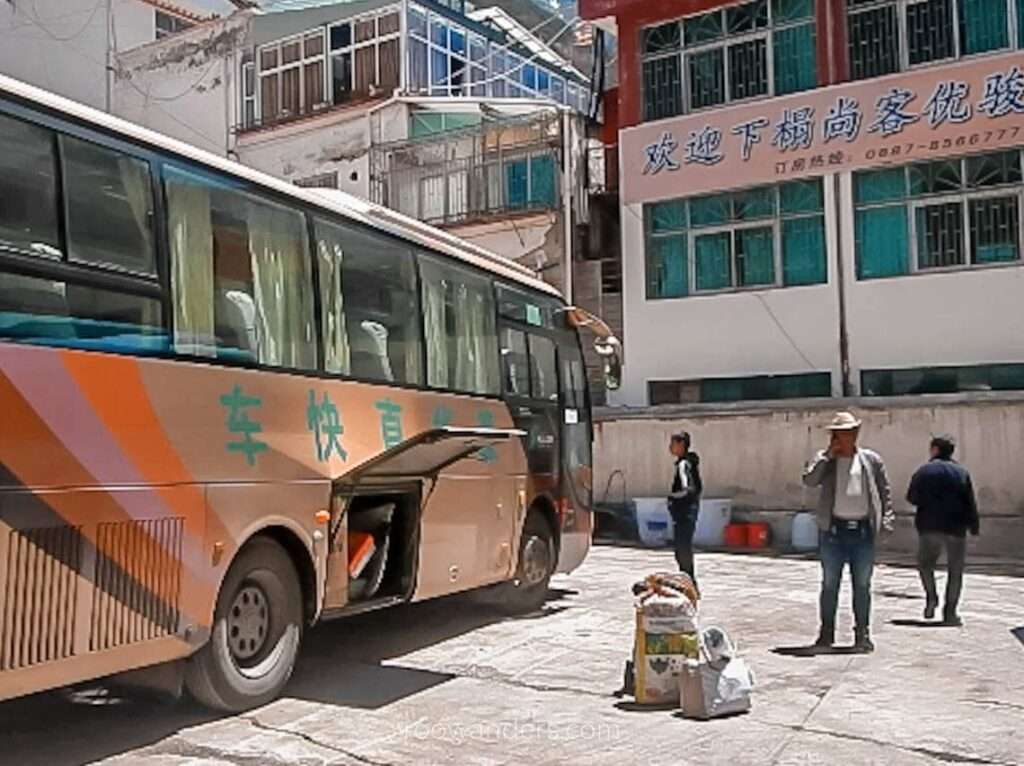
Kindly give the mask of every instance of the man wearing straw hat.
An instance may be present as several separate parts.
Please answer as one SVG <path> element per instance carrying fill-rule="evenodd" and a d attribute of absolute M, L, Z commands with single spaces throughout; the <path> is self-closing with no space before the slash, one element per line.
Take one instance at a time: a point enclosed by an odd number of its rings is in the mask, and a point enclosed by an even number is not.
<path fill-rule="evenodd" d="M 892 532 L 895 517 L 888 477 L 882 458 L 876 453 L 856 446 L 862 422 L 849 412 L 836 413 L 828 428 L 831 437 L 828 448 L 818 453 L 806 467 L 803 477 L 804 485 L 821 488 L 816 517 L 820 531 L 820 557 L 822 565 L 822 581 L 819 606 L 821 624 L 816 646 L 824 649 L 834 645 L 837 605 L 844 566 L 849 565 L 852 579 L 855 626 L 855 649 L 866 653 L 875 650 L 870 635 L 871 582 L 875 559 L 876 542 L 881 534 Z"/>

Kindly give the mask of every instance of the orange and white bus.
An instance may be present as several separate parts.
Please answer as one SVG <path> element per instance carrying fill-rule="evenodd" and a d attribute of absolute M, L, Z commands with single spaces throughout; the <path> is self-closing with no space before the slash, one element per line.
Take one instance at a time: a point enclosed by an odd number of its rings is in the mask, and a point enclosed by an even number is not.
<path fill-rule="evenodd" d="M 290 675 L 304 631 L 318 621 L 476 588 L 509 609 L 534 609 L 543 602 L 551 573 L 570 571 L 584 560 L 591 537 L 591 423 L 579 329 L 588 325 L 616 378 L 617 343 L 598 319 L 569 305 L 529 271 L 423 224 L 336 192 L 304 190 L 4 77 L 0 80 L 0 699 L 114 675 L 144 683 L 149 672 L 215 708 L 233 711 L 264 703 L 280 693 Z"/>

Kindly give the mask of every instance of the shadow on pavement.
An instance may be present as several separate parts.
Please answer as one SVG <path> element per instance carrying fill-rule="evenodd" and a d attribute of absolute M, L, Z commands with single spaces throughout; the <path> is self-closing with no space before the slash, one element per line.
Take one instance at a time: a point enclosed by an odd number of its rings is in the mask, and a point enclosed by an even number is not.
<path fill-rule="evenodd" d="M 379 708 L 449 681 L 455 676 L 384 663 L 509 618 L 480 607 L 463 594 L 422 603 L 401 606 L 323 624 L 308 632 L 293 677 L 283 695 L 343 707 L 367 709 Z M 228 717 L 207 710 L 186 699 L 179 702 L 159 701 L 142 696 L 121 696 L 93 683 L 73 694 L 68 691 L 49 692 L 0 703 L 0 762 L 28 766 L 76 766 L 152 745 L 191 727 Z M 569 607 L 553 606 L 519 619 L 542 619 Z M 555 598 L 565 598 L 570 592 L 555 593 Z"/>
<path fill-rule="evenodd" d="M 821 647 L 813 645 L 808 646 L 778 647 L 771 650 L 773 654 L 785 657 L 806 659 L 821 656 L 862 654 L 861 651 L 852 646 L 843 646 Z"/>
<path fill-rule="evenodd" d="M 1010 631 L 1013 636 L 1024 646 L 1024 626 L 1021 626 Z"/>
<path fill-rule="evenodd" d="M 892 619 L 888 623 L 896 627 L 929 629 L 947 627 L 942 622 L 934 620 L 912 619 Z"/>

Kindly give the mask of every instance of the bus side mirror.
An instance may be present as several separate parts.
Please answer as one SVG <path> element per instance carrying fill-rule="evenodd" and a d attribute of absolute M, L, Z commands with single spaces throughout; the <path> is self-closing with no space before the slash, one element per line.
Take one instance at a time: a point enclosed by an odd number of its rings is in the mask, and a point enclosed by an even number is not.
<path fill-rule="evenodd" d="M 619 389 L 621 382 L 621 373 L 622 365 L 620 351 L 621 346 L 619 342 L 613 335 L 607 338 L 598 340 L 595 344 L 595 351 L 602 357 L 604 370 L 605 385 L 608 390 L 615 391 Z"/>

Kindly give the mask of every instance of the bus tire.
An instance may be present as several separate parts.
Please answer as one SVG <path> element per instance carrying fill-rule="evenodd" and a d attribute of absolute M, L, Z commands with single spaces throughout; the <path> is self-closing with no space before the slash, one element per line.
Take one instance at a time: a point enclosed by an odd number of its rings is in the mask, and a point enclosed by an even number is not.
<path fill-rule="evenodd" d="M 553 532 L 547 520 L 540 513 L 532 512 L 527 515 L 522 532 L 516 573 L 514 579 L 500 586 L 500 597 L 496 600 L 501 610 L 510 614 L 524 614 L 536 611 L 541 608 L 547 599 L 550 580 L 556 565 L 556 550 Z"/>
<path fill-rule="evenodd" d="M 279 544 L 269 538 L 257 537 L 245 545 L 230 567 L 219 592 L 210 639 L 187 663 L 184 682 L 191 695 L 202 704 L 221 711 L 238 712 L 268 703 L 279 695 L 292 674 L 300 643 L 303 625 L 302 596 L 298 575 L 288 554 Z"/>

